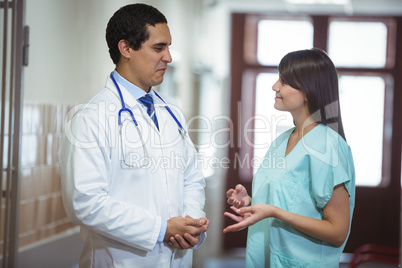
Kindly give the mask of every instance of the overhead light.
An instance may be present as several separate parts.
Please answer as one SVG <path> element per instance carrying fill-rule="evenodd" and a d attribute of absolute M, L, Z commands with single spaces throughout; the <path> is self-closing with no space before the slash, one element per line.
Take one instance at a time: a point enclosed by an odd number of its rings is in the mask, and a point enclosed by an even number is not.
<path fill-rule="evenodd" d="M 346 5 L 350 4 L 350 0 L 284 0 L 288 3 L 293 4 L 318 4 L 339 5 Z"/>

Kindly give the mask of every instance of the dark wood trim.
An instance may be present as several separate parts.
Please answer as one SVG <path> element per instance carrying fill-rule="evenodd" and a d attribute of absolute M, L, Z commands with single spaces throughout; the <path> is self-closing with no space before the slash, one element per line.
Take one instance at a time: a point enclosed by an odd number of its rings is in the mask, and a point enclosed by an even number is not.
<path fill-rule="evenodd" d="M 229 147 L 228 155 L 231 160 L 231 164 L 227 176 L 229 179 L 226 180 L 226 187 L 222 195 L 224 197 L 224 201 L 226 204 L 226 190 L 235 187 L 236 184 L 240 182 L 238 170 L 234 161 L 236 155 L 239 155 L 240 151 L 239 147 L 241 136 L 241 131 L 240 122 L 238 122 L 239 104 L 241 101 L 241 95 L 243 80 L 243 71 L 245 67 L 245 61 L 243 56 L 244 48 L 244 43 L 245 29 L 244 29 L 246 17 L 244 14 L 232 14 L 231 51 L 231 61 L 230 65 L 231 75 L 230 82 L 231 80 L 231 98 L 230 102 L 231 106 L 230 116 L 233 121 L 234 146 Z M 242 232 L 224 234 L 223 243 L 224 248 L 227 249 L 241 247 L 245 247 L 246 244 L 247 230 L 240 231 Z M 224 227 L 234 223 L 232 220 L 225 217 L 224 222 Z M 251 183 L 244 183 L 243 185 L 251 192 Z M 229 211 L 229 207 L 227 204 L 224 210 Z"/>
<path fill-rule="evenodd" d="M 319 48 L 325 51 L 327 51 L 328 34 L 329 28 L 328 30 L 329 22 L 328 16 L 312 16 L 313 21 L 314 33 L 318 32 L 322 34 L 314 34 L 313 45 L 314 47 Z"/>
<path fill-rule="evenodd" d="M 356 204 L 350 237 L 347 245 L 345 249 L 346 252 L 352 252 L 359 246 L 367 243 L 371 243 L 396 248 L 400 246 L 400 236 L 401 182 L 401 148 L 402 126 L 402 89 L 402 78 L 400 75 L 402 72 L 402 17 L 396 18 L 397 24 L 395 66 L 392 73 L 394 77 L 393 102 L 392 130 L 391 147 L 391 159 L 384 159 L 384 161 L 390 161 L 390 169 L 391 178 L 388 187 L 356 187 Z"/>
<path fill-rule="evenodd" d="M 15 3 L 11 1 L 7 1 L 7 7 L 9 8 L 13 8 L 14 4 Z M 4 9 L 6 4 L 5 1 L 0 1 L 0 9 Z"/>

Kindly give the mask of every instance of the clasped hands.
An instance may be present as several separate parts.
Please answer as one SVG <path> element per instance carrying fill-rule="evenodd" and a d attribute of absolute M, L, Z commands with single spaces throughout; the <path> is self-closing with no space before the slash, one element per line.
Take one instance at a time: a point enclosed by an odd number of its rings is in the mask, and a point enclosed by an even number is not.
<path fill-rule="evenodd" d="M 164 239 L 165 243 L 166 242 L 171 246 L 178 249 L 186 249 L 191 248 L 198 244 L 200 240 L 200 234 L 206 232 L 208 228 L 209 224 L 209 220 L 205 217 L 198 219 L 194 219 L 188 215 L 185 217 L 173 217 L 167 221 L 167 227 Z"/>

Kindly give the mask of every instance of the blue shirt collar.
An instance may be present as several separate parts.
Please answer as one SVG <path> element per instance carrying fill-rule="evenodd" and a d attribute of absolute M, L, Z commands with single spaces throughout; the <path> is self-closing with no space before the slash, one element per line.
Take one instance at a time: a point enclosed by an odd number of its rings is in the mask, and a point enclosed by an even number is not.
<path fill-rule="evenodd" d="M 133 84 L 124 78 L 115 70 L 114 69 L 113 75 L 117 83 L 124 87 L 135 99 L 138 99 L 142 97 L 147 94 L 145 91 Z M 151 94 L 152 88 L 148 94 Z"/>

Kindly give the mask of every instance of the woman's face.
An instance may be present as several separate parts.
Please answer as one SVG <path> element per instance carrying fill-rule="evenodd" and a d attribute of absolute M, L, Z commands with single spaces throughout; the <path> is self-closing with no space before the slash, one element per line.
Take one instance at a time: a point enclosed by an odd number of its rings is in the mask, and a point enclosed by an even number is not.
<path fill-rule="evenodd" d="M 293 114 L 302 113 L 308 112 L 307 101 L 305 94 L 300 90 L 294 88 L 289 85 L 283 80 L 280 75 L 279 78 L 276 82 L 272 87 L 275 92 L 275 103 L 274 105 L 275 109 L 282 111 L 287 111 Z"/>

